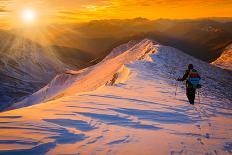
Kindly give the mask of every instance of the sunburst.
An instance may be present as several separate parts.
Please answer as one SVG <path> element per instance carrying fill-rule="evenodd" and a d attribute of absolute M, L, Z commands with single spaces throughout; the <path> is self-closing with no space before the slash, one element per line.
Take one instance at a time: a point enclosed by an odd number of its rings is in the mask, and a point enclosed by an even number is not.
<path fill-rule="evenodd" d="M 22 19 L 24 23 L 34 23 L 36 20 L 37 14 L 35 10 L 31 9 L 24 9 L 21 14 Z"/>

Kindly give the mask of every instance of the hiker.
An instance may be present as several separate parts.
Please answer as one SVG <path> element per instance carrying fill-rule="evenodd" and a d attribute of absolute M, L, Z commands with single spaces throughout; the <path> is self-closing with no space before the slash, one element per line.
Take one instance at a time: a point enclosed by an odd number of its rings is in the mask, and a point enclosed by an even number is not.
<path fill-rule="evenodd" d="M 177 81 L 185 81 L 186 79 L 186 95 L 190 103 L 190 104 L 194 105 L 195 96 L 196 92 L 196 89 L 201 87 L 200 83 L 199 85 L 200 79 L 201 79 L 199 74 L 198 74 L 197 70 L 194 69 L 192 64 L 190 64 L 189 63 L 188 68 L 182 78 L 178 78 Z"/>

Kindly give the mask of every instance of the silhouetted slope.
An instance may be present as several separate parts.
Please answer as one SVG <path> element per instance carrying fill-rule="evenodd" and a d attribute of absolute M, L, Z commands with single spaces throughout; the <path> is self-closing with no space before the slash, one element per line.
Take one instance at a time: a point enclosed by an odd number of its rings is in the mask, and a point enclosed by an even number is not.
<path fill-rule="evenodd" d="M 88 65 L 92 65 L 91 61 L 94 60 L 94 57 L 88 53 L 75 48 L 66 47 L 58 46 L 52 46 L 52 47 L 54 50 L 54 52 L 59 59 L 61 61 L 65 64 L 71 67 L 80 68 L 84 68 L 90 66 Z"/>
<path fill-rule="evenodd" d="M 213 21 L 208 20 L 196 21 L 187 20 L 185 21 L 176 21 L 178 22 L 173 21 L 174 25 L 169 28 L 168 28 L 158 35 L 161 37 L 164 36 L 161 42 L 165 42 L 167 44 L 182 50 L 183 51 L 202 60 L 210 62 L 216 59 L 220 56 L 221 52 L 222 49 L 232 42 L 232 30 L 227 28 L 228 25 L 232 26 L 232 24 L 230 23 L 220 23 Z M 156 39 L 159 40 L 159 38 Z"/>

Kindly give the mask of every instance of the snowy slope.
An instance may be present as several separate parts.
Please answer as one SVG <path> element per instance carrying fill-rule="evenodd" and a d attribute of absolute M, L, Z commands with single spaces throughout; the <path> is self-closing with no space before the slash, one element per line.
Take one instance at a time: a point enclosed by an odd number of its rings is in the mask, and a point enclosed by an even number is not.
<path fill-rule="evenodd" d="M 6 102 L 13 102 L 12 99 L 18 98 L 23 96 L 28 95 L 37 90 L 48 83 L 58 72 L 64 71 L 67 66 L 60 61 L 53 53 L 53 49 L 43 47 L 37 44 L 25 39 L 17 37 L 12 40 L 9 40 L 9 44 L 7 39 L 4 44 L 0 47 L 0 78 L 1 82 L 0 87 L 0 102 L 2 103 L 0 106 L 0 111 L 2 106 L 7 106 L 7 104 L 4 104 L 4 97 Z"/>
<path fill-rule="evenodd" d="M 22 101 L 15 104 L 7 109 L 11 109 L 28 106 L 34 104 L 40 103 L 54 98 L 71 94 L 79 92 L 84 92 L 93 90 L 104 85 L 113 78 L 114 74 L 125 64 L 141 58 L 146 54 L 154 52 L 153 42 L 145 39 L 139 43 L 134 45 L 134 43 L 129 42 L 128 46 L 123 45 L 113 50 L 111 54 L 110 54 L 101 62 L 95 65 L 80 71 L 74 72 L 76 71 L 69 71 L 65 73 L 57 75 L 49 84 L 40 90 Z M 122 50 L 118 50 L 120 47 Z M 99 74 L 101 76 L 95 76 Z"/>
<path fill-rule="evenodd" d="M 56 56 L 53 55 L 52 49 L 45 49 L 39 46 L 32 43 L 25 43 L 25 42 L 21 40 L 17 40 L 17 42 L 12 44 L 12 47 L 6 52 L 2 53 L 1 62 L 3 64 L 3 68 L 1 68 L 2 72 L 7 75 L 13 77 L 21 79 L 29 82 L 31 81 L 40 82 L 49 77 L 50 77 L 50 75 L 62 70 L 63 68 L 63 64 L 58 60 Z"/>
<path fill-rule="evenodd" d="M 217 60 L 212 63 L 213 64 L 221 68 L 226 69 L 232 71 L 232 44 L 228 45 L 230 46 L 227 46 L 222 54 Z"/>
<path fill-rule="evenodd" d="M 232 78 L 227 72 L 223 70 L 189 56 L 174 48 L 160 45 L 150 40 L 146 39 L 136 44 L 129 46 L 120 51 L 120 47 L 116 48 L 116 52 L 112 52 L 114 56 L 110 55 L 100 63 L 84 70 L 78 71 L 69 71 L 68 74 L 62 74 L 56 77 L 49 85 L 33 95 L 23 102 L 18 103 L 11 108 L 17 108 L 40 102 L 45 100 L 52 96 L 58 96 L 57 99 L 41 104 L 36 105 L 4 112 L 0 114 L 0 154 L 134 154 L 142 154 L 146 155 L 159 154 L 228 154 L 232 152 L 231 134 L 232 126 L 232 102 L 231 86 L 227 84 Z M 178 83 L 177 96 L 175 96 L 176 82 L 174 79 L 182 74 L 188 63 L 193 63 L 200 72 L 203 79 L 203 87 L 200 94 L 200 99 L 197 97 L 195 106 L 189 105 L 186 100 L 184 84 Z M 31 103 L 27 101 L 35 99 L 38 101 Z M 61 93 L 64 97 L 59 98 Z M 107 84 L 103 87 L 98 87 Z"/>

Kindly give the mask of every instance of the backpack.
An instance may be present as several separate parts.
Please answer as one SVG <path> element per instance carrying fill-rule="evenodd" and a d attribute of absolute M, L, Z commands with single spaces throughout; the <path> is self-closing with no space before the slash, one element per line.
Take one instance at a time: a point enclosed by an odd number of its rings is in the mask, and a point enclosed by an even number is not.
<path fill-rule="evenodd" d="M 187 80 L 190 85 L 194 88 L 200 88 L 201 87 L 200 82 L 201 79 L 199 73 L 198 74 L 197 70 L 193 69 L 191 69 L 188 76 Z"/>

